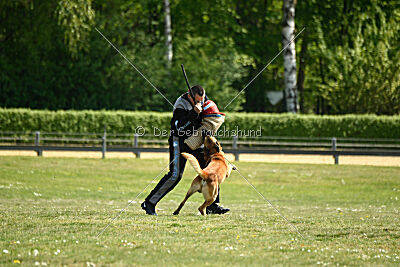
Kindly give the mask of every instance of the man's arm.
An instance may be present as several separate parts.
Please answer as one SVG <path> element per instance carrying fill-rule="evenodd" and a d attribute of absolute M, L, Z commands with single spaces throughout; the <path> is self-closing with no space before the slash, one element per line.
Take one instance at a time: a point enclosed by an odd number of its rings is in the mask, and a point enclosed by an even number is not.
<path fill-rule="evenodd" d="M 198 118 L 199 114 L 193 109 L 189 111 L 183 109 L 177 108 L 174 111 L 173 118 L 174 116 L 174 121 L 175 129 L 178 130 L 183 130 L 192 125 L 197 118 Z"/>

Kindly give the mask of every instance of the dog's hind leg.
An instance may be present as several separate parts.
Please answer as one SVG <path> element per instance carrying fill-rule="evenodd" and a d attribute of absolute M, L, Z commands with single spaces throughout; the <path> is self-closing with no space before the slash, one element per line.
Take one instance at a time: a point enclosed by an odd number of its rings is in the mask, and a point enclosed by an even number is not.
<path fill-rule="evenodd" d="M 202 191 L 203 191 L 203 195 L 205 199 L 205 201 L 198 209 L 203 216 L 205 215 L 205 211 L 207 207 L 211 205 L 215 200 L 218 194 L 218 183 L 214 184 L 207 184 L 207 186 L 203 186 Z"/>
<path fill-rule="evenodd" d="M 197 176 L 193 181 L 190 188 L 189 189 L 184 199 L 180 204 L 178 208 L 174 211 L 173 215 L 178 215 L 180 211 L 189 197 L 193 195 L 196 192 L 200 191 L 201 187 L 201 181 L 202 181 L 201 177 Z"/>
<path fill-rule="evenodd" d="M 200 211 L 201 215 L 203 215 L 204 217 L 206 208 L 207 207 L 212 204 L 215 200 L 216 199 L 208 199 L 197 209 Z"/>

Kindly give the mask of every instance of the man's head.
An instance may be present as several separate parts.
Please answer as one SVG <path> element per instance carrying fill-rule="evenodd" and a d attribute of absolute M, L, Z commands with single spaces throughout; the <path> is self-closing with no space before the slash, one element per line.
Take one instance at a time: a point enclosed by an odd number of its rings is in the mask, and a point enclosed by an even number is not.
<path fill-rule="evenodd" d="M 198 103 L 203 103 L 204 101 L 205 96 L 205 92 L 204 87 L 203 89 L 200 85 L 196 85 L 192 87 L 191 88 L 191 92 L 192 92 L 194 96 L 194 100 L 192 97 L 192 96 L 189 91 L 189 95 L 191 99 L 195 103 L 193 103 L 194 105 Z"/>

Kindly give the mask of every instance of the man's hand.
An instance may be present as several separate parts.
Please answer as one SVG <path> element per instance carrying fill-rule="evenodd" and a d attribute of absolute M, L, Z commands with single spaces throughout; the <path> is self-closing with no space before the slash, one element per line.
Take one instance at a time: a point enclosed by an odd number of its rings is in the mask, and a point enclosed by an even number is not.
<path fill-rule="evenodd" d="M 200 114 L 202 111 L 202 106 L 200 102 L 198 102 L 194 107 L 195 112 L 198 114 Z"/>

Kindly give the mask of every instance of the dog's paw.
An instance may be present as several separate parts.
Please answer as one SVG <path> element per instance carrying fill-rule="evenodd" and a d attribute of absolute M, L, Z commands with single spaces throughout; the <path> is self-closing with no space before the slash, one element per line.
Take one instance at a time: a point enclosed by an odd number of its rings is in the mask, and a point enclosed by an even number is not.
<path fill-rule="evenodd" d="M 174 213 L 173 211 L 173 215 L 179 215 L 179 212 L 175 211 Z"/>

